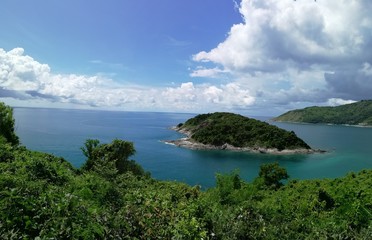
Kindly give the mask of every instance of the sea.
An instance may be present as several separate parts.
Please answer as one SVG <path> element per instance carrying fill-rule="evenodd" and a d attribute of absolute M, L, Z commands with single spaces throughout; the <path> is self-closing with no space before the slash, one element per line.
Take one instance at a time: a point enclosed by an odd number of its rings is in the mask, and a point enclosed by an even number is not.
<path fill-rule="evenodd" d="M 130 112 L 32 108 L 14 108 L 14 113 L 16 132 L 20 138 L 21 144 L 32 150 L 47 152 L 64 158 L 71 163 L 74 167 L 79 168 L 86 160 L 80 149 L 87 139 L 97 139 L 102 143 L 109 143 L 114 139 L 120 139 L 133 142 L 137 153 L 130 158 L 141 164 L 146 171 L 150 172 L 152 177 L 159 180 L 177 181 L 184 182 L 192 186 L 199 185 L 203 188 L 215 187 L 216 174 L 225 174 L 237 170 L 243 180 L 251 181 L 258 176 L 259 166 L 265 163 L 277 162 L 286 169 L 291 179 L 335 178 L 344 176 L 348 173 L 372 168 L 372 128 L 321 124 L 305 124 L 272 122 L 269 117 L 250 117 L 265 121 L 284 129 L 293 131 L 313 148 L 326 150 L 326 153 L 322 153 L 303 155 L 281 155 L 259 154 L 218 150 L 189 150 L 165 143 L 161 140 L 173 140 L 183 137 L 183 135 L 169 128 L 183 122 L 197 114 L 187 113 Z"/>

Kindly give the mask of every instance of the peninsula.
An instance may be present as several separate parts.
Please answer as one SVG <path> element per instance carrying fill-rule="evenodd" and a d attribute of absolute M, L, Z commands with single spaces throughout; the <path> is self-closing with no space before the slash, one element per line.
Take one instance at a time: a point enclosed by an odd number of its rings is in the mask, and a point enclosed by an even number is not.
<path fill-rule="evenodd" d="M 193 149 L 228 150 L 243 151 L 259 153 L 284 154 L 306 154 L 322 151 L 313 149 L 301 139 L 297 137 L 293 131 L 290 132 L 285 130 L 261 121 L 236 114 L 223 112 L 215 112 L 217 113 L 201 114 L 188 120 L 184 123 L 180 123 L 173 129 L 187 136 L 177 140 L 169 140 L 164 142 L 178 146 Z"/>
<path fill-rule="evenodd" d="M 317 106 L 301 109 L 290 111 L 279 116 L 273 119 L 274 121 L 287 122 L 315 123 L 334 124 L 352 125 L 365 126 L 372 126 L 372 100 L 363 100 L 358 102 L 338 106 L 334 107 L 317 107 Z"/>

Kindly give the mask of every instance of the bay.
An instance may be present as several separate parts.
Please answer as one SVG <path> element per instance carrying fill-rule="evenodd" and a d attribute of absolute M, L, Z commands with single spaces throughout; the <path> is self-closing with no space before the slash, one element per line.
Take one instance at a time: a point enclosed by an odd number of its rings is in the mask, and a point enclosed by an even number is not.
<path fill-rule="evenodd" d="M 154 178 L 162 180 L 173 180 L 185 182 L 191 185 L 200 185 L 205 188 L 215 186 L 215 173 L 228 173 L 238 168 L 242 178 L 249 181 L 257 177 L 260 165 L 264 163 L 279 162 L 281 166 L 285 167 L 292 179 L 334 178 L 342 176 L 351 171 L 358 171 L 372 168 L 372 128 L 366 128 L 346 126 L 284 123 L 269 122 L 287 130 L 293 131 L 313 148 L 328 150 L 326 154 L 298 155 L 275 155 L 222 151 L 190 150 L 165 144 L 160 140 L 170 140 L 182 137 L 182 135 L 168 128 L 195 116 L 195 114 L 177 113 L 125 112 L 30 108 L 14 108 L 14 115 L 16 122 L 16 131 L 23 145 L 33 150 L 46 152 L 63 157 L 76 167 L 80 167 L 84 163 L 85 159 L 80 149 L 88 138 L 98 139 L 103 143 L 108 143 L 117 138 L 133 142 L 137 152 L 132 158 L 142 165 Z M 269 121 L 268 117 L 255 117 L 261 120 Z"/>

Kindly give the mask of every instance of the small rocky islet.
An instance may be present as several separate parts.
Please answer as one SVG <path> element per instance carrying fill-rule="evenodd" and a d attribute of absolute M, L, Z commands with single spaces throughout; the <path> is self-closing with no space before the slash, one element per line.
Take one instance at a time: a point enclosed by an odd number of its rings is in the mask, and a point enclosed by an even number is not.
<path fill-rule="evenodd" d="M 181 123 L 171 128 L 185 135 L 185 137 L 177 140 L 164 140 L 165 143 L 196 150 L 222 150 L 241 151 L 257 153 L 282 154 L 307 154 L 325 151 L 312 149 L 308 144 L 301 139 L 292 131 L 287 131 L 278 127 L 269 124 L 265 122 L 250 118 L 238 114 L 223 112 L 217 112 L 215 113 L 201 114 L 189 119 L 185 123 Z"/>

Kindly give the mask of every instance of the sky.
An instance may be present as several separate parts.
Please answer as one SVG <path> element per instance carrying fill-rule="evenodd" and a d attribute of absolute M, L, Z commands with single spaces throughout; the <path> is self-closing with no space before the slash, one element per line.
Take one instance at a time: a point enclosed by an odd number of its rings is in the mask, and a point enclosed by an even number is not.
<path fill-rule="evenodd" d="M 2 0 L 0 6 L 0 100 L 11 106 L 141 111 L 185 112 L 199 113 L 221 111 L 237 112 L 257 116 L 276 116 L 289 110 L 311 106 L 333 106 L 372 98 L 372 1 L 368 0 L 207 0 L 107 0 L 67 0 L 63 1 L 51 0 Z"/>

